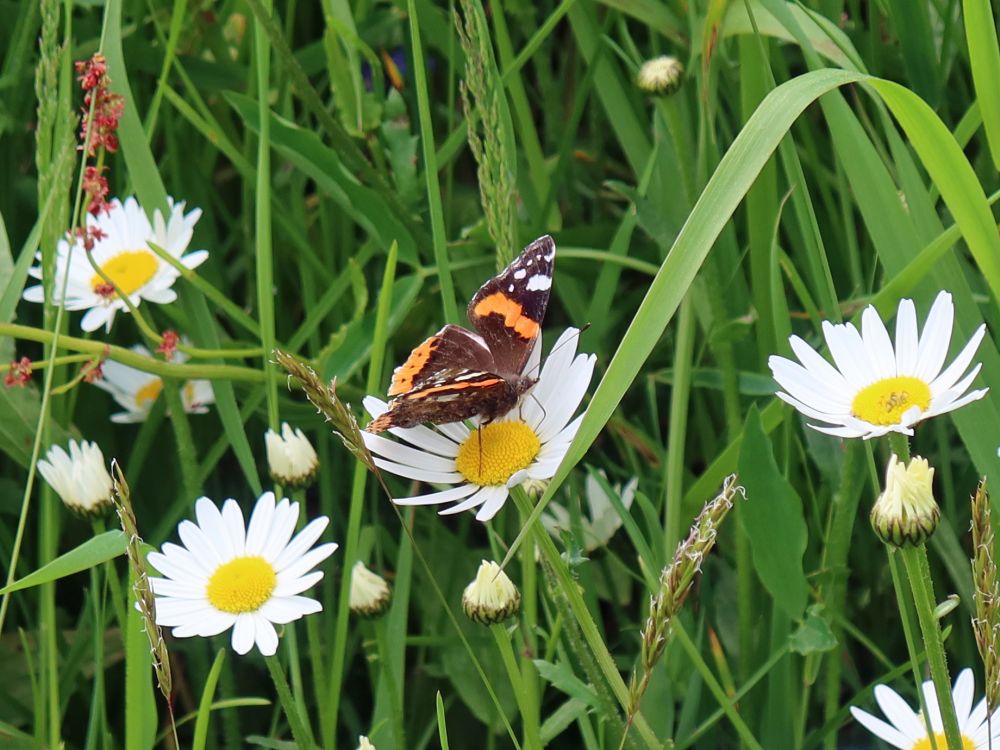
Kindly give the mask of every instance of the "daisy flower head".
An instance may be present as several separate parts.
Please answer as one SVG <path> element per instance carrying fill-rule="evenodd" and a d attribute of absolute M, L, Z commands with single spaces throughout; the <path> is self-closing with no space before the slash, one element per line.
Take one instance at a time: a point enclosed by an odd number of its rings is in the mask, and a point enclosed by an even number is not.
<path fill-rule="evenodd" d="M 322 610 L 319 601 L 299 595 L 322 579 L 323 572 L 311 570 L 338 549 L 334 542 L 313 547 L 330 521 L 325 515 L 313 520 L 292 538 L 299 515 L 299 503 L 283 499 L 276 504 L 273 492 L 267 492 L 259 497 L 247 526 L 238 502 L 228 498 L 220 509 L 207 497 L 198 498 L 195 508 L 197 523 L 185 520 L 177 528 L 183 546 L 166 542 L 160 552 L 149 552 L 148 562 L 165 576 L 149 578 L 156 601 L 156 624 L 172 628 L 174 637 L 213 636 L 232 628 L 232 648 L 239 654 L 245 654 L 255 645 L 265 657 L 275 654 L 279 640 L 273 624 L 285 624 Z"/>
<path fill-rule="evenodd" d="M 790 336 L 790 344 L 799 362 L 775 355 L 769 358 L 769 368 L 781 389 L 775 394 L 807 417 L 825 424 L 810 424 L 815 430 L 839 437 L 868 439 L 892 432 L 913 435 L 913 425 L 925 419 L 949 412 L 983 397 L 989 388 L 968 391 L 982 364 L 968 368 L 985 333 L 985 325 L 980 326 L 950 364 L 944 367 L 953 329 L 954 309 L 951 294 L 940 291 L 919 335 L 913 301 L 905 298 L 898 305 L 894 344 L 874 307 L 863 310 L 861 332 L 852 323 L 836 324 L 823 321 L 824 336 L 834 361 L 832 365 L 800 337 Z"/>
<path fill-rule="evenodd" d="M 931 743 L 925 718 L 913 710 L 901 696 L 886 685 L 877 685 L 874 690 L 875 699 L 888 722 L 853 706 L 849 709 L 855 719 L 875 735 L 890 745 L 901 750 L 931 750 Z M 959 674 L 954 684 L 952 693 L 964 750 L 986 750 L 989 746 L 997 747 L 1000 742 L 1000 709 L 988 719 L 985 697 L 973 707 L 975 686 L 972 669 L 964 669 Z M 922 690 L 935 745 L 939 748 L 946 748 L 942 719 L 932 680 L 923 682 Z"/>
<path fill-rule="evenodd" d="M 580 541 L 585 552 L 592 552 L 607 545 L 612 537 L 622 525 L 623 521 L 605 488 L 607 481 L 606 475 L 600 470 L 601 481 L 592 473 L 588 474 L 585 481 L 585 493 L 586 501 L 585 512 L 580 513 L 580 525 L 583 537 Z M 554 536 L 558 537 L 560 530 L 573 531 L 574 527 L 571 515 L 568 509 L 555 501 L 549 503 L 541 517 L 544 527 Z M 630 509 L 635 497 L 638 481 L 635 477 L 622 487 L 612 487 L 626 511 Z"/>
<path fill-rule="evenodd" d="M 155 210 L 152 223 L 134 197 L 128 197 L 123 204 L 119 199 L 111 200 L 106 211 L 87 216 L 88 227 L 95 240 L 89 256 L 114 283 L 110 284 L 93 269 L 80 238 L 60 240 L 57 247 L 54 292 L 56 301 L 63 298 L 62 282 L 66 277 L 65 304 L 67 311 L 87 310 L 80 327 L 89 333 L 103 326 L 109 332 L 118 310 L 128 312 L 128 307 L 119 295 L 119 290 L 126 295 L 133 306 L 138 306 L 142 300 L 163 304 L 172 303 L 177 297 L 172 287 L 180 272 L 156 255 L 148 243 L 153 243 L 191 270 L 207 260 L 208 252 L 202 249 L 184 255 L 202 210 L 195 209 L 185 215 L 183 202 L 175 203 L 168 197 L 169 217 L 165 219 L 159 210 Z M 25 301 L 44 302 L 44 288 L 40 284 L 24 290 Z M 42 279 L 41 265 L 28 271 L 33 278 Z"/>
<path fill-rule="evenodd" d="M 145 421 L 163 388 L 164 382 L 161 377 L 108 359 L 101 367 L 102 376 L 93 381 L 94 385 L 109 393 L 126 410 L 111 415 L 111 421 L 118 423 L 135 423 Z M 203 414 L 208 412 L 208 405 L 214 403 L 214 392 L 209 380 L 189 380 L 182 385 L 181 394 L 185 412 L 191 414 Z M 148 349 L 140 345 L 134 345 L 131 350 L 144 356 L 152 356 Z M 179 350 L 174 356 L 174 362 L 182 363 L 189 358 Z"/>
<path fill-rule="evenodd" d="M 45 459 L 39 460 L 37 465 L 39 473 L 60 497 L 68 508 L 82 515 L 98 515 L 111 504 L 113 484 L 101 449 L 94 442 L 69 440 L 68 451 L 59 446 L 52 446 L 47 453 Z"/>
<path fill-rule="evenodd" d="M 476 519 L 484 523 L 493 518 L 507 500 L 510 489 L 528 480 L 550 479 L 565 455 L 583 417 L 572 418 L 588 389 L 596 359 L 595 355 L 575 353 L 579 330 L 570 327 L 561 335 L 543 365 L 537 383 L 509 413 L 485 424 L 475 418 L 473 427 L 460 423 L 389 429 L 399 442 L 368 432 L 361 433 L 379 468 L 405 478 L 451 487 L 421 495 L 392 499 L 397 505 L 430 505 L 454 503 L 439 513 L 443 515 L 478 509 Z M 386 403 L 374 397 L 367 397 L 363 404 L 375 419 L 387 410 Z M 531 372 L 540 362 L 540 349 L 537 345 L 524 371 Z"/>

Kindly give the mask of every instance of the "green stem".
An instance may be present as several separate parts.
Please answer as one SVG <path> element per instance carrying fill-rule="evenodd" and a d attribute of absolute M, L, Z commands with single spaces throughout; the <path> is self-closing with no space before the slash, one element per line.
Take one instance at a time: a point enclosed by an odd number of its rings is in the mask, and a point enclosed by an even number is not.
<path fill-rule="evenodd" d="M 273 655 L 264 657 L 279 697 L 283 711 L 289 724 L 296 746 L 300 748 L 311 748 L 315 746 L 315 741 L 310 727 L 304 723 L 293 698 L 282 667 L 277 656 Z"/>
<path fill-rule="evenodd" d="M 938 621 L 934 614 L 935 604 L 925 545 L 921 544 L 915 547 L 907 546 L 900 548 L 913 596 L 917 615 L 943 723 L 945 736 L 949 750 L 963 750 L 963 743 L 954 705 L 942 636 Z"/>
<path fill-rule="evenodd" d="M 524 747 L 528 750 L 539 750 L 543 747 L 540 736 L 540 729 L 537 719 L 537 701 L 518 668 L 516 657 L 510 641 L 510 636 L 505 626 L 501 624 L 492 624 L 490 628 L 502 660 L 507 671 L 511 686 L 522 718 L 524 734 Z M 525 545 L 529 550 L 531 545 Z"/>
<path fill-rule="evenodd" d="M 521 686 L 525 704 L 521 706 L 525 737 L 525 747 L 542 747 L 539 737 L 540 713 L 539 677 L 534 662 L 538 649 L 536 634 L 538 622 L 537 570 L 533 545 L 524 545 L 521 552 L 522 627 L 520 631 L 524 642 L 524 647 L 521 658 Z M 527 518 L 527 514 L 521 514 L 522 523 Z M 533 744 L 537 740 L 539 744 Z"/>
<path fill-rule="evenodd" d="M 68 350 L 88 353 L 106 358 L 152 374 L 180 379 L 197 379 L 226 380 L 255 383 L 264 381 L 265 375 L 256 369 L 232 365 L 196 365 L 165 362 L 116 345 L 110 345 L 100 341 L 84 339 L 63 334 L 57 336 L 51 331 L 18 324 L 0 323 L 0 337 L 7 337 L 38 342 L 47 345 L 54 344 L 58 339 L 58 347 Z M 228 350 L 220 350 L 228 356 Z"/>

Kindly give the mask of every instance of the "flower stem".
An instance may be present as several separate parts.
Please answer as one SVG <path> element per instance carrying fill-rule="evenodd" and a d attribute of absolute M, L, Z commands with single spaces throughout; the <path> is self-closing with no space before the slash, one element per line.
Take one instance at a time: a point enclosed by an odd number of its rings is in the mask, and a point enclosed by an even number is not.
<path fill-rule="evenodd" d="M 491 624 L 490 629 L 507 672 L 522 718 L 524 734 L 524 749 L 529 750 L 539 750 L 543 747 L 540 737 L 540 729 L 537 721 L 535 697 L 523 678 L 518 666 L 516 657 L 510 641 L 510 636 L 505 626 L 501 624 Z M 531 545 L 525 545 L 526 548 L 531 549 Z"/>
<path fill-rule="evenodd" d="M 932 583 L 924 543 L 917 546 L 904 546 L 900 550 L 913 594 L 916 611 L 926 651 L 932 679 L 937 697 L 944 728 L 944 732 L 949 750 L 963 750 L 963 744 L 954 705 L 943 642 L 939 625 L 934 613 L 935 606 Z"/>
<path fill-rule="evenodd" d="M 302 748 L 311 748 L 315 746 L 314 738 L 311 730 L 307 724 L 303 723 L 302 718 L 293 699 L 284 671 L 277 656 L 265 656 L 265 661 L 267 665 L 279 697 L 285 715 L 289 723 L 296 746 Z"/>

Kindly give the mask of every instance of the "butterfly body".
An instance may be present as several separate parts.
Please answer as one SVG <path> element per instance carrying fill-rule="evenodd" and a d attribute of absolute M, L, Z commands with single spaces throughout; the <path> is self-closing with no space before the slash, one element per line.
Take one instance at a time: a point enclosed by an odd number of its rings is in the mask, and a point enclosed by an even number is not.
<path fill-rule="evenodd" d="M 414 349 L 404 363 L 395 370 L 388 394 L 392 398 L 387 411 L 369 424 L 366 430 L 377 433 L 395 427 L 410 427 L 425 422 L 437 424 L 459 421 L 477 416 L 489 421 L 509 412 L 538 379 L 524 374 L 524 369 L 539 334 L 550 292 L 556 247 L 548 235 L 534 241 L 505 269 L 482 286 L 469 303 L 468 316 L 476 332 L 449 324 Z"/>

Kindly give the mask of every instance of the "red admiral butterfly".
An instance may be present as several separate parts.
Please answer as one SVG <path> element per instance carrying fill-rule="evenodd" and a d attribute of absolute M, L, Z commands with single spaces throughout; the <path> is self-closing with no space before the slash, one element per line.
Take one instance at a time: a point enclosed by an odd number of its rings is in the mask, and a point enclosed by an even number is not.
<path fill-rule="evenodd" d="M 485 283 L 474 296 L 467 307 L 468 318 L 478 334 L 456 325 L 447 325 L 412 351 L 404 363 L 395 370 L 388 393 L 391 398 L 387 411 L 365 427 L 370 432 L 377 433 L 393 427 L 410 427 L 425 422 L 439 424 L 464 420 L 477 415 L 488 421 L 508 413 L 538 379 L 524 375 L 523 371 L 539 334 L 550 292 L 556 248 L 553 239 L 546 235 L 529 244 L 518 257 L 499 274 Z"/>

